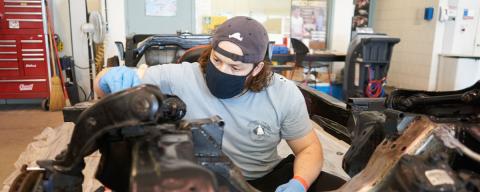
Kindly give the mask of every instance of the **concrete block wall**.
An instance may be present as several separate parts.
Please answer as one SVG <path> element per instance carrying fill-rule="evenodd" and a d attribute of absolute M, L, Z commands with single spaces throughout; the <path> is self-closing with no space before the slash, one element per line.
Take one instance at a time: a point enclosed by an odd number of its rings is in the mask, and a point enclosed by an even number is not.
<path fill-rule="evenodd" d="M 388 85 L 399 88 L 403 88 L 425 90 L 430 90 L 434 88 L 431 85 L 431 77 L 432 67 L 434 51 L 433 47 L 435 40 L 436 27 L 438 14 L 438 8 L 439 0 L 381 0 L 377 2 L 374 29 L 376 32 L 385 33 L 391 36 L 400 38 L 401 42 L 395 46 L 388 76 Z M 435 7 L 435 16 L 433 20 L 427 21 L 423 19 L 424 9 L 427 7 Z"/>

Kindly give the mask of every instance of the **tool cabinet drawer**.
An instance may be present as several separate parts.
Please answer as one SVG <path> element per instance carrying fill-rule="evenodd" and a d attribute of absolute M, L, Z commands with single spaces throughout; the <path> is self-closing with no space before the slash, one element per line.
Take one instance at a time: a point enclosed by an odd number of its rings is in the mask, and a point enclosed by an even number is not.
<path fill-rule="evenodd" d="M 9 59 L 9 58 L 12 59 L 17 59 L 17 54 L 18 54 L 16 50 L 12 51 L 13 50 L 5 51 L 1 51 L 0 49 L 0 59 L 4 58 Z"/>
<path fill-rule="evenodd" d="M 2 0 L 0 5 L 2 10 L 2 16 L 0 22 L 1 22 L 0 27 L 6 29 L 43 29 L 43 20 L 41 0 Z"/>
<path fill-rule="evenodd" d="M 28 36 L 22 37 L 22 39 L 20 41 L 21 49 L 45 49 L 44 38 L 43 40 L 43 35 L 37 35 L 33 36 Z"/>
<path fill-rule="evenodd" d="M 18 62 L 17 60 L 5 59 L 0 59 L 0 68 L 6 68 L 19 67 Z"/>
<path fill-rule="evenodd" d="M 25 76 L 47 76 L 48 74 L 46 63 L 47 62 L 41 61 L 23 61 L 23 65 L 24 73 Z"/>
<path fill-rule="evenodd" d="M 18 57 L 17 47 L 16 44 L 16 40 L 4 40 L 0 39 L 0 59 L 10 59 L 10 60 L 19 58 Z"/>
<path fill-rule="evenodd" d="M 17 50 L 17 42 L 16 37 L 15 37 L 0 35 L 0 52 L 6 53 L 11 52 L 16 52 Z"/>
<path fill-rule="evenodd" d="M 41 92 L 47 92 L 49 91 L 47 79 L 13 79 L 9 80 L 0 80 L 0 92 L 17 93 Z"/>
<path fill-rule="evenodd" d="M 19 66 L 17 60 L 13 61 L 2 61 L 2 59 L 0 59 L 0 68 L 8 68 L 17 67 Z"/>
<path fill-rule="evenodd" d="M 21 50 L 21 54 L 19 56 L 23 59 L 42 58 L 40 59 L 45 60 L 44 58 L 46 58 L 46 54 L 44 50 L 45 49 L 38 48 L 32 49 L 28 49 L 22 48 Z"/>
<path fill-rule="evenodd" d="M 17 67 L 0 67 L 0 77 L 8 77 L 19 76 L 20 74 L 20 69 Z"/>

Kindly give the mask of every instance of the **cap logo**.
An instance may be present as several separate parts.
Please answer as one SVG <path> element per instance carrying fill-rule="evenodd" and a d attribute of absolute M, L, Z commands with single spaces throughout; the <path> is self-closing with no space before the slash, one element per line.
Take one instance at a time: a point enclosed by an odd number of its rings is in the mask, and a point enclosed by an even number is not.
<path fill-rule="evenodd" d="M 238 32 L 237 32 L 235 33 L 234 33 L 228 36 L 230 38 L 234 38 L 238 40 L 238 41 L 242 41 L 243 39 L 244 38 L 240 36 L 242 35 Z"/>

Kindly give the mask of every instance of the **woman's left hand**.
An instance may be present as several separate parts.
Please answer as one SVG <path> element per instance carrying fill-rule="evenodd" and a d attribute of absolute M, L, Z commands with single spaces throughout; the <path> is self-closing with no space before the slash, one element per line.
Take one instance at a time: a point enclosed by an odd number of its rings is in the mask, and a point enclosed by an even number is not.
<path fill-rule="evenodd" d="M 281 185 L 274 191 L 277 192 L 305 192 L 306 190 L 302 184 L 301 183 L 301 182 L 296 179 L 291 179 L 288 183 Z"/>

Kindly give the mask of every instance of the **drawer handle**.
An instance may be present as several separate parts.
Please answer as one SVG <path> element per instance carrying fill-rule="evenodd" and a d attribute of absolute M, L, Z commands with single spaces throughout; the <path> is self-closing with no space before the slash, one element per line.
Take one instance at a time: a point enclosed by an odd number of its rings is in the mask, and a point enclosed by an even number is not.
<path fill-rule="evenodd" d="M 43 56 L 43 53 L 39 53 L 41 54 L 22 54 L 22 56 Z"/>
<path fill-rule="evenodd" d="M 18 82 L 45 82 L 48 80 L 44 79 L 20 79 L 18 80 L 0 80 L 0 83 Z"/>
<path fill-rule="evenodd" d="M 22 52 L 43 52 L 43 49 L 22 49 Z"/>
<path fill-rule="evenodd" d="M 5 5 L 6 8 L 41 8 L 41 5 Z"/>
<path fill-rule="evenodd" d="M 29 0 L 6 0 L 3 2 L 8 3 L 41 3 L 41 1 Z"/>
<path fill-rule="evenodd" d="M 40 40 L 21 40 L 21 43 L 41 43 L 44 41 Z"/>
<path fill-rule="evenodd" d="M 0 54 L 9 55 L 13 55 L 18 53 L 16 52 L 0 52 Z"/>
<path fill-rule="evenodd" d="M 20 68 L 0 68 L 0 72 L 2 70 L 17 70 Z"/>
<path fill-rule="evenodd" d="M 43 22 L 43 20 L 41 19 L 7 19 L 7 21 L 14 21 L 29 22 Z"/>
<path fill-rule="evenodd" d="M 0 45 L 0 47 L 16 47 L 16 45 Z"/>
<path fill-rule="evenodd" d="M 23 61 L 44 61 L 44 58 L 23 58 Z"/>
<path fill-rule="evenodd" d="M 15 40 L 0 40 L 0 43 L 14 43 L 17 41 Z"/>
<path fill-rule="evenodd" d="M 17 58 L 0 58 L 0 62 L 3 61 L 17 61 Z"/>
<path fill-rule="evenodd" d="M 42 15 L 42 13 L 40 12 L 5 12 L 6 15 Z"/>

